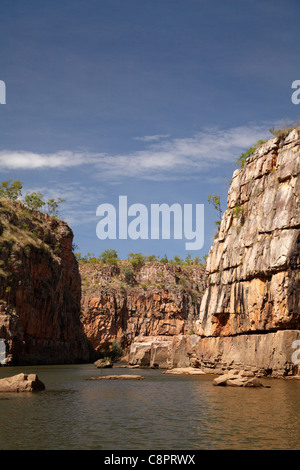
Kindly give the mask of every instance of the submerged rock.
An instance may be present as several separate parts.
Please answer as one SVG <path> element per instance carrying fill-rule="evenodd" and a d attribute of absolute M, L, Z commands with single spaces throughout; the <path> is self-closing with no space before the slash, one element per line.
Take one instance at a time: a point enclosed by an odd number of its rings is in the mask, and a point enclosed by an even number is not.
<path fill-rule="evenodd" d="M 109 376 L 92 377 L 85 379 L 88 380 L 100 380 L 104 379 L 109 380 L 139 380 L 144 379 L 144 377 L 139 375 L 107 375 Z"/>
<path fill-rule="evenodd" d="M 259 381 L 257 377 L 248 376 L 247 373 L 245 376 L 244 373 L 245 371 L 233 371 L 222 375 L 218 377 L 213 380 L 213 385 L 218 386 L 222 386 L 245 387 L 264 387 L 264 385 Z"/>
<path fill-rule="evenodd" d="M 37 374 L 27 374 L 21 373 L 11 377 L 0 379 L 0 392 L 29 392 L 40 391 L 45 390 L 45 386 L 38 378 Z"/>
<path fill-rule="evenodd" d="M 113 363 L 110 358 L 102 358 L 104 359 L 100 359 L 94 362 L 94 365 L 98 368 L 111 368 L 113 367 Z"/>

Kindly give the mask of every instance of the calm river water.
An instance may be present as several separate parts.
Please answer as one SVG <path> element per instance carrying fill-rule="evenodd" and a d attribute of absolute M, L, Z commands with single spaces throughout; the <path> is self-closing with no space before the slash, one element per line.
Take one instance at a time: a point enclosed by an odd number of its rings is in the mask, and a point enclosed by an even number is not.
<path fill-rule="evenodd" d="M 63 449 L 145 450 L 174 449 L 186 450 L 249 449 L 300 449 L 300 380 L 264 379 L 271 388 L 255 389 L 216 387 L 212 385 L 213 376 L 169 376 L 158 370 L 133 370 L 118 368 L 99 370 L 92 364 L 80 365 L 19 367 L 0 367 L 0 378 L 21 373 L 36 373 L 46 386 L 46 391 L 36 393 L 0 394 L 0 449 L 58 450 Z M 146 379 L 138 381 L 88 381 L 84 379 L 103 374 L 142 374 Z"/>

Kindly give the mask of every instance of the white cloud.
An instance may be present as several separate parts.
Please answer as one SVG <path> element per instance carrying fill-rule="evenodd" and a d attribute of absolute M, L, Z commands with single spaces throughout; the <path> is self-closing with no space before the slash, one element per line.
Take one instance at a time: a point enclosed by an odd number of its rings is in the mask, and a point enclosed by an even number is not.
<path fill-rule="evenodd" d="M 157 141 L 162 139 L 167 138 L 171 135 L 167 134 L 158 134 L 156 135 L 152 135 L 140 137 L 135 137 L 134 140 L 137 140 L 146 142 L 150 142 Z"/>
<path fill-rule="evenodd" d="M 225 130 L 214 128 L 207 128 L 191 137 L 164 140 L 164 141 L 148 145 L 145 149 L 126 154 L 109 155 L 99 158 L 96 166 L 107 179 L 116 179 L 126 177 L 138 177 L 151 180 L 180 179 L 198 175 L 224 163 L 234 163 L 240 154 L 260 139 L 272 137 L 268 130 L 270 126 L 242 126 Z"/>
<path fill-rule="evenodd" d="M 27 169 L 31 170 L 52 168 L 61 169 L 83 166 L 88 164 L 97 177 L 101 176 L 111 182 L 131 177 L 153 180 L 178 179 L 193 177 L 225 163 L 233 163 L 243 151 L 262 138 L 268 138 L 272 136 L 268 132 L 270 125 L 257 125 L 241 126 L 224 130 L 216 128 L 206 128 L 191 137 L 159 140 L 157 138 L 168 135 L 147 136 L 139 139 L 144 141 L 146 146 L 143 150 L 139 150 L 124 154 L 110 154 L 87 152 L 61 151 L 50 154 L 42 154 L 20 151 L 0 151 L 0 169 Z"/>
<path fill-rule="evenodd" d="M 95 162 L 98 156 L 96 154 L 92 154 L 85 152 L 63 151 L 58 151 L 57 153 L 47 154 L 37 153 L 25 151 L 16 151 L 4 150 L 0 152 L 0 168 L 5 170 L 26 169 L 30 170 L 52 168 L 68 168 Z"/>
<path fill-rule="evenodd" d="M 72 227 L 73 227 L 90 223 L 95 223 L 95 225 L 98 221 L 100 219 L 96 217 L 96 211 L 86 210 L 78 210 L 74 209 L 74 210 L 65 211 L 63 214 L 63 219 Z"/>

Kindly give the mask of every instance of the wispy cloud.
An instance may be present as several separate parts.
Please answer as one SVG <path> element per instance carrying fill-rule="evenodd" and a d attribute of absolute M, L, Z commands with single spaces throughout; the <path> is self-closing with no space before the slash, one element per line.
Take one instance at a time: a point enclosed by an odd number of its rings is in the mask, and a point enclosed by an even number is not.
<path fill-rule="evenodd" d="M 77 182 L 60 183 L 62 182 L 51 181 L 51 186 L 37 186 L 24 188 L 24 195 L 27 191 L 32 192 L 39 192 L 44 195 L 44 202 L 52 198 L 56 199 L 61 198 L 65 201 L 59 207 L 59 216 L 69 224 L 69 225 L 74 226 L 86 224 L 92 222 L 97 223 L 96 210 L 91 210 L 91 206 L 97 207 L 100 200 L 105 197 L 97 187 L 87 186 Z"/>
<path fill-rule="evenodd" d="M 95 163 L 97 159 L 102 154 L 93 154 L 86 152 L 79 152 L 66 150 L 64 151 L 59 151 L 55 153 L 47 154 L 24 151 L 18 151 L 4 150 L 0 152 L 0 168 L 5 170 L 26 169 L 30 170 L 52 168 L 61 168 L 61 169 L 79 166 L 85 164 Z"/>
<path fill-rule="evenodd" d="M 111 179 L 137 177 L 150 180 L 154 179 L 158 180 L 190 178 L 212 169 L 225 163 L 232 163 L 236 161 L 241 152 L 261 139 L 272 137 L 268 131 L 270 125 L 241 126 L 225 130 L 214 128 L 207 128 L 187 138 L 168 139 L 147 145 L 144 149 L 125 154 L 109 155 L 99 158 L 96 166 L 106 178 Z"/>
<path fill-rule="evenodd" d="M 149 142 L 158 141 L 162 139 L 168 138 L 171 135 L 167 134 L 155 134 L 157 135 L 152 135 L 140 137 L 134 137 L 134 140 L 137 140 L 145 142 Z"/>
<path fill-rule="evenodd" d="M 76 152 L 68 150 L 50 154 L 43 154 L 20 151 L 0 151 L 0 169 L 26 169 L 30 170 L 45 169 L 61 169 L 79 167 L 85 165 L 91 166 L 98 178 L 99 174 L 108 181 L 114 181 L 132 177 L 151 180 L 178 179 L 193 177 L 228 162 L 234 162 L 242 151 L 255 143 L 258 139 L 271 137 L 267 130 L 272 126 L 268 125 L 257 125 L 241 126 L 224 130 L 216 128 L 206 128 L 190 137 L 169 139 L 167 135 L 148 136 L 139 139 L 145 142 L 145 149 L 122 154 L 113 154 L 90 152 L 86 151 Z M 158 139 L 163 136 L 163 140 Z"/>

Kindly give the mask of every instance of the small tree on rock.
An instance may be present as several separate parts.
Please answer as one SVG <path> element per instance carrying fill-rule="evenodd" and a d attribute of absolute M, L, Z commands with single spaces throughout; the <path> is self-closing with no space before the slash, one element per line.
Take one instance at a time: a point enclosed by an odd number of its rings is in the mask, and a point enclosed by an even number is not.
<path fill-rule="evenodd" d="M 56 200 L 53 198 L 52 198 L 47 201 L 47 203 L 48 211 L 49 215 L 56 216 L 58 215 L 58 207 L 61 203 L 65 202 L 65 200 L 61 198 L 59 198 Z"/>
<path fill-rule="evenodd" d="M 19 196 L 21 196 L 22 187 L 23 183 L 17 180 L 13 181 L 10 179 L 3 181 L 0 185 L 0 197 L 3 197 L 12 200 L 17 200 Z"/>
<path fill-rule="evenodd" d="M 27 207 L 32 210 L 40 210 L 45 204 L 45 202 L 43 200 L 44 195 L 42 193 L 38 192 L 27 192 L 24 198 L 24 202 Z"/>

